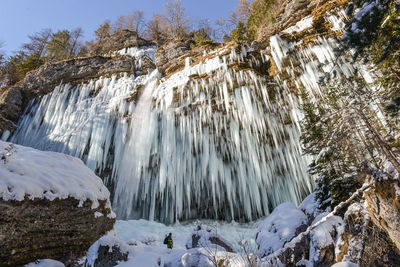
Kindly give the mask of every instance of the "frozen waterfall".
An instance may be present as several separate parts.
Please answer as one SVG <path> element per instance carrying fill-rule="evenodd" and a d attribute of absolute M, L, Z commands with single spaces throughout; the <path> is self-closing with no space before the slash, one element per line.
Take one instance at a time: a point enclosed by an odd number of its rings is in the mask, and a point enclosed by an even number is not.
<path fill-rule="evenodd" d="M 231 67 L 246 62 L 250 67 L 262 63 L 244 48 L 240 51 L 233 49 L 228 53 L 224 51 L 214 51 L 212 56 L 191 67 L 189 59 L 185 69 L 174 74 L 168 78 L 161 78 L 156 70 L 146 75 L 103 78 L 76 86 L 61 84 L 51 93 L 31 103 L 19 122 L 18 129 L 11 138 L 13 142 L 41 149 L 63 152 L 82 158 L 85 163 L 105 180 L 113 195 L 113 207 L 119 218 L 144 218 L 166 222 L 202 218 L 249 221 L 267 215 L 276 205 L 287 201 L 298 203 L 312 190 L 313 184 L 306 172 L 307 160 L 301 153 L 299 138 L 299 99 L 278 81 L 258 74 L 254 71 Z M 138 93 L 137 102 L 130 99 L 133 93 Z M 137 48 L 131 53 L 141 53 Z M 147 48 L 146 53 L 155 51 Z M 263 61 L 268 59 L 262 55 Z"/>

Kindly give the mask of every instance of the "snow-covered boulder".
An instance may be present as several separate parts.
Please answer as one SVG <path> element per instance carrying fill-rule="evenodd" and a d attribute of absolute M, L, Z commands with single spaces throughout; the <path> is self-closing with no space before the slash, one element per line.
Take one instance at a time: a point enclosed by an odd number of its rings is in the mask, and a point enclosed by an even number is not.
<path fill-rule="evenodd" d="M 36 262 L 30 263 L 24 266 L 25 267 L 64 267 L 66 266 L 62 263 L 58 261 L 49 259 L 42 259 L 38 260 L 34 261 Z"/>
<path fill-rule="evenodd" d="M 207 267 L 213 267 L 217 266 L 224 267 L 244 267 L 249 266 L 247 262 L 243 256 L 236 253 L 232 253 L 224 251 L 220 251 L 209 248 L 195 248 L 184 251 L 173 251 L 165 258 L 161 264 L 161 266 L 168 267 L 192 267 L 196 266 Z"/>
<path fill-rule="evenodd" d="M 314 218 L 320 214 L 321 212 L 319 208 L 319 203 L 316 199 L 316 192 L 312 193 L 305 198 L 299 206 L 299 209 L 304 212 L 306 216 L 308 216 L 311 221 L 315 219 Z"/>
<path fill-rule="evenodd" d="M 189 237 L 186 243 L 186 248 L 188 249 L 200 247 L 201 248 L 211 248 L 228 252 L 234 252 L 233 246 L 226 240 L 222 237 L 216 233 L 212 231 L 210 227 L 203 225 L 197 225 Z"/>
<path fill-rule="evenodd" d="M 356 264 L 351 262 L 345 261 L 347 262 L 339 262 L 331 266 L 332 267 L 360 267 Z"/>
<path fill-rule="evenodd" d="M 306 215 L 292 203 L 283 203 L 275 208 L 271 214 L 266 219 L 259 228 L 256 236 L 256 240 L 260 257 L 264 257 L 283 247 L 288 242 L 298 234 L 306 229 L 308 220 Z"/>
<path fill-rule="evenodd" d="M 334 261 L 335 263 L 335 248 L 340 236 L 344 230 L 344 223 L 342 218 L 338 216 L 332 216 L 324 222 L 311 231 L 310 236 L 310 261 L 316 266 L 327 267 L 331 266 Z M 313 225 L 317 223 L 329 213 L 323 213 L 316 217 L 312 224 Z"/>
<path fill-rule="evenodd" d="M 130 250 L 129 245 L 124 242 L 115 236 L 110 234 L 102 237 L 98 240 L 90 247 L 86 256 L 85 267 L 108 267 L 117 265 L 120 261 L 127 261 Z"/>
<path fill-rule="evenodd" d="M 115 221 L 115 215 L 112 211 L 109 199 L 109 192 L 100 179 L 79 159 L 59 153 L 41 151 L 0 141 L 0 261 L 3 266 L 16 266 L 33 262 L 37 259 L 56 259 L 67 263 L 83 255 L 90 246 L 106 232 L 112 229 Z"/>

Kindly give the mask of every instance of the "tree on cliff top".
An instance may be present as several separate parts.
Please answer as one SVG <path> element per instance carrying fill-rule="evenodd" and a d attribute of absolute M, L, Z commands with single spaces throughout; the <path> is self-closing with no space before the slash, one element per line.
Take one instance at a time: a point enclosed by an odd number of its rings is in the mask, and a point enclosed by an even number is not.
<path fill-rule="evenodd" d="M 157 13 L 155 13 L 150 21 L 147 23 L 145 37 L 158 43 L 165 39 L 165 26 L 163 22 L 163 19 L 161 15 Z"/>
<path fill-rule="evenodd" d="M 188 29 L 188 22 L 186 17 L 184 8 L 182 5 L 180 0 L 167 0 L 165 3 L 164 19 L 166 24 L 167 34 L 168 39 L 177 40 L 184 39 L 187 37 Z"/>
<path fill-rule="evenodd" d="M 124 29 L 128 29 L 137 32 L 138 35 L 141 36 L 144 34 L 145 24 L 143 13 L 144 12 L 140 10 L 136 10 L 124 16 L 120 16 L 117 20 L 113 25 L 114 30 Z"/>
<path fill-rule="evenodd" d="M 46 56 L 48 60 L 48 61 L 52 62 L 61 60 L 69 58 L 69 54 L 71 50 L 71 33 L 67 30 L 63 30 L 52 34 L 51 37 L 50 41 L 48 43 L 46 50 Z"/>
<path fill-rule="evenodd" d="M 31 55 L 35 54 L 39 57 L 44 57 L 45 55 L 45 51 L 52 34 L 52 30 L 50 29 L 43 29 L 43 30 L 34 34 L 28 36 L 31 42 L 23 44 L 22 48 L 27 54 Z"/>

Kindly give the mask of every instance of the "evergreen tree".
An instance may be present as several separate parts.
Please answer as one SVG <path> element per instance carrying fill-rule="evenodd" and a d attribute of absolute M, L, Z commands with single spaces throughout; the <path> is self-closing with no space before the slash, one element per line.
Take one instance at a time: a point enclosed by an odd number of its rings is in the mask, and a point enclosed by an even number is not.
<path fill-rule="evenodd" d="M 239 21 L 236 28 L 231 32 L 231 37 L 230 35 L 231 40 L 238 44 L 240 44 L 246 42 L 248 39 L 246 35 L 246 28 L 244 22 L 240 21 Z"/>
<path fill-rule="evenodd" d="M 51 37 L 50 41 L 48 43 L 46 50 L 46 55 L 48 59 L 48 61 L 52 62 L 61 60 L 66 59 L 70 56 L 71 46 L 70 42 L 71 38 L 71 33 L 67 30 L 62 30 L 52 34 Z"/>

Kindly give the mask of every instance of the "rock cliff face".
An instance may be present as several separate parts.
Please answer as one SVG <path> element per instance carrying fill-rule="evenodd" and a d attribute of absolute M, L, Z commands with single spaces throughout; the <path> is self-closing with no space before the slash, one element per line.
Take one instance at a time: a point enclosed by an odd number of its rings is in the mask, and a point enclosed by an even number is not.
<path fill-rule="evenodd" d="M 348 1 L 285 0 L 273 26 L 265 25 L 258 30 L 259 43 L 254 46 L 256 50 L 249 53 L 250 57 L 262 58 L 260 50 L 268 55 L 268 60 L 259 60 L 263 65 L 256 66 L 242 62 L 228 66 L 236 70 L 245 70 L 250 69 L 268 77 L 268 82 L 280 85 L 282 90 L 295 91 L 299 89 L 297 85 L 302 83 L 318 96 L 321 89 L 320 81 L 340 74 L 346 77 L 353 75 L 351 65 L 345 59 L 338 61 L 333 50 L 342 48 L 334 41 L 340 39 L 344 32 L 342 24 L 350 20 L 341 10 L 339 17 L 332 18 L 329 11 L 346 5 Z M 335 262 L 345 259 L 355 261 L 361 266 L 399 266 L 400 232 L 400 202 L 397 182 L 379 181 L 375 187 L 365 193 L 367 208 L 363 208 L 364 202 L 356 203 L 360 207 L 351 209 L 344 216 L 344 225 L 338 216 L 330 228 L 321 230 L 330 242 L 319 244 L 312 233 L 302 238 L 296 246 L 286 250 L 279 258 L 286 266 L 301 266 L 309 261 L 322 266 L 329 266 Z M 29 73 L 24 80 L 2 93 L 0 97 L 0 135 L 7 130 L 12 131 L 21 113 L 31 99 L 49 92 L 61 82 L 77 84 L 97 77 L 126 72 L 133 73 L 140 71 L 144 72 L 155 67 L 167 77 L 184 68 L 187 64 L 191 65 L 213 55 L 206 55 L 205 50 L 217 47 L 203 47 L 191 49 L 189 42 L 163 44 L 157 51 L 155 56 L 156 64 L 144 56 L 139 59 L 128 56 L 110 57 L 98 56 L 71 60 L 45 66 L 35 72 Z M 33 235 L 25 233 L 23 229 L 31 229 L 35 234 L 40 231 L 49 232 L 51 237 L 60 236 L 68 242 L 77 242 L 78 248 L 67 247 L 73 255 L 79 255 L 81 249 L 95 240 L 104 228 L 108 229 L 112 222 L 104 217 L 94 219 L 96 210 L 107 215 L 104 205 L 95 210 L 88 209 L 91 203 L 86 203 L 80 208 L 69 210 L 68 214 L 77 214 L 77 229 L 70 229 L 63 221 L 67 215 L 62 209 L 67 205 L 76 206 L 72 199 L 55 202 L 50 204 L 43 200 L 31 200 L 27 199 L 19 203 L 9 202 L 0 202 L 0 206 L 4 207 L 0 213 L 10 225 L 4 232 L 17 233 L 11 243 L 5 243 L 4 247 L 16 262 L 23 262 L 24 256 L 19 253 L 13 253 L 12 247 L 14 243 L 30 252 L 26 240 L 39 239 Z M 128 31 L 121 31 L 106 42 L 103 46 L 96 48 L 97 53 L 104 53 L 130 46 L 141 46 L 152 45 Z M 302 222 L 294 232 L 292 238 L 312 224 L 315 216 L 302 211 L 308 216 L 306 222 Z M 300 25 L 290 31 L 281 32 L 309 15 L 313 15 L 308 26 Z M 42 223 L 45 227 L 40 229 L 36 227 L 44 215 L 54 217 L 53 213 L 60 216 L 60 220 Z M 63 257 L 62 253 L 52 255 L 49 247 L 33 244 L 44 251 L 39 257 Z M 100 223 L 93 236 L 85 232 L 85 221 L 92 223 Z M 69 235 L 83 235 L 82 240 L 77 241 Z M 207 74 L 202 77 L 197 75 L 189 78 L 194 79 L 208 79 Z M 193 235 L 191 241 L 196 244 L 199 240 L 199 236 Z M 14 218 L 12 214 L 22 214 L 24 219 Z M 53 244 L 42 236 L 43 244 Z M 29 218 L 32 225 L 28 225 L 25 218 Z M 23 208 L 32 206 L 32 212 Z M 23 228 L 16 228 L 19 223 L 23 224 Z M 130 100 L 136 101 L 137 93 Z M 0 236 L 0 240 L 6 240 L 6 236 Z M 279 94 L 270 94 L 272 99 Z M 59 249 L 54 245 L 55 254 Z M 329 15 L 330 20 L 322 18 Z M 318 250 L 311 254 L 311 249 Z M 362 244 L 359 248 L 355 244 Z M 278 77 L 275 81 L 272 76 Z M 343 65 L 338 67 L 338 62 Z"/>
<path fill-rule="evenodd" d="M 31 200 L 27 198 L 23 201 L 6 201 L 0 200 L 0 258 L 1 266 L 19 266 L 40 259 L 47 258 L 60 260 L 68 265 L 77 259 L 85 255 L 88 248 L 100 237 L 113 228 L 115 219 L 109 217 L 111 210 L 107 208 L 104 201 L 100 201 L 99 207 L 95 209 L 91 208 L 92 204 L 91 201 L 87 201 L 80 207 L 78 199 L 70 198 L 61 200 L 57 199 L 52 201 L 44 199 L 35 199 Z"/>
<path fill-rule="evenodd" d="M 11 131 L 15 130 L 15 124 L 21 114 L 31 99 L 43 95 L 52 91 L 54 87 L 62 83 L 67 83 L 78 84 L 98 77 L 121 73 L 127 73 L 146 72 L 150 69 L 154 69 L 155 66 L 151 59 L 145 56 L 135 58 L 128 55 L 113 57 L 106 57 L 98 56 L 85 58 L 81 58 L 59 62 L 54 64 L 48 64 L 35 71 L 28 73 L 26 77 L 20 82 L 14 86 L 5 90 L 0 96 L 0 137 L 5 130 Z"/>
<path fill-rule="evenodd" d="M 397 248 L 397 251 L 400 251 L 400 199 L 399 182 L 397 181 L 384 180 L 376 184 L 375 190 L 370 190 L 365 193 L 366 201 L 368 205 L 367 209 L 372 221 L 376 228 L 380 229 L 381 232 L 386 232 L 391 241 L 394 243 Z"/>
<path fill-rule="evenodd" d="M 126 29 L 120 29 L 115 32 L 110 36 L 105 38 L 93 46 L 90 52 L 91 56 L 101 55 L 109 53 L 111 51 L 116 51 L 128 47 L 135 47 L 148 46 L 155 45 L 151 42 L 140 38 L 136 32 Z"/>
<path fill-rule="evenodd" d="M 184 69 L 186 64 L 186 58 L 190 58 L 188 63 L 191 65 L 198 63 L 206 58 L 207 58 L 208 52 L 224 46 L 221 44 L 206 45 L 204 46 L 191 48 L 191 42 L 170 42 L 164 44 L 158 48 L 155 55 L 156 65 L 157 69 L 162 73 L 164 73 L 167 77 L 178 71 Z"/>

